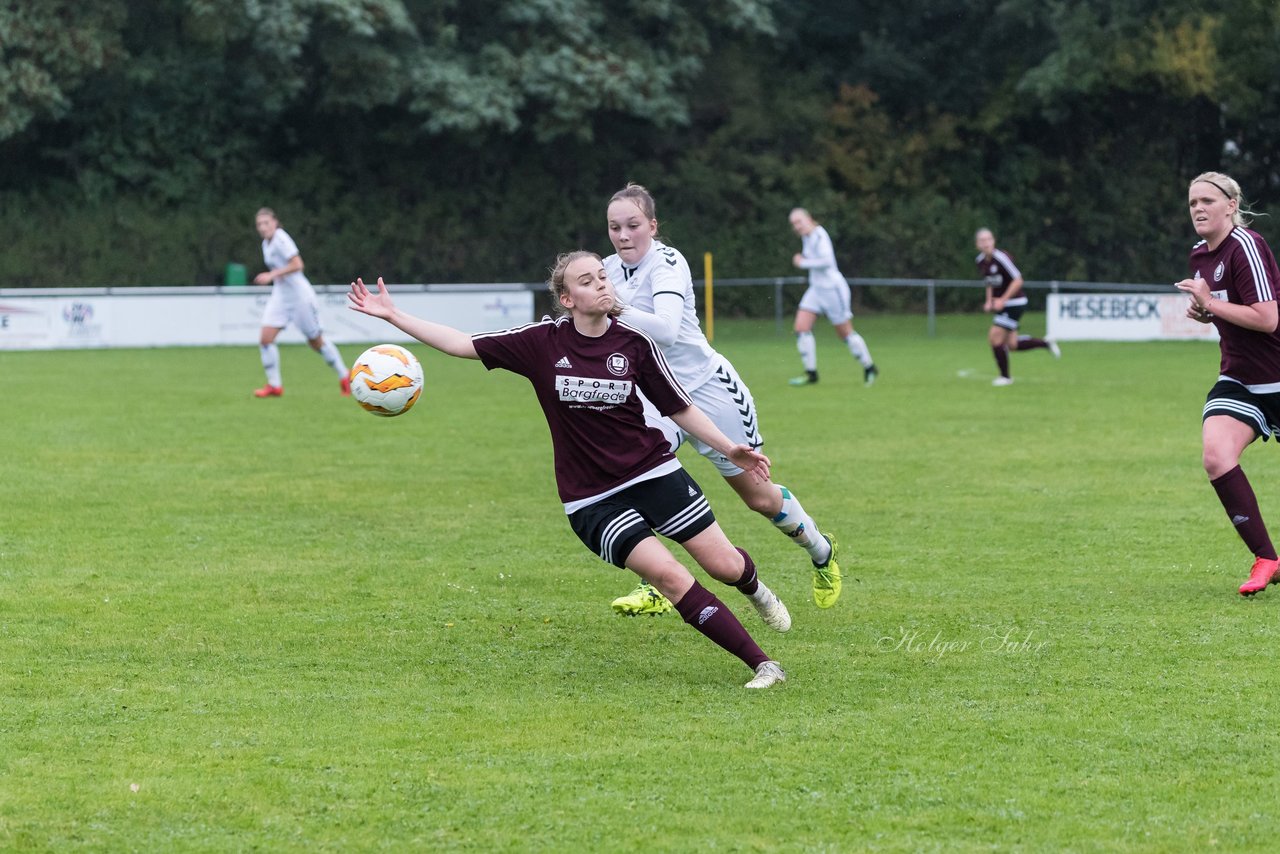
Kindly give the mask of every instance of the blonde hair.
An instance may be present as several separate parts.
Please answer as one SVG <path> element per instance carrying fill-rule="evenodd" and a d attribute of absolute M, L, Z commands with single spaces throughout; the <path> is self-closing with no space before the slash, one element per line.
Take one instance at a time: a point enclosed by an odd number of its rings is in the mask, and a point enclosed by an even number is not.
<path fill-rule="evenodd" d="M 1196 183 L 1202 182 L 1209 183 L 1221 191 L 1227 199 L 1236 201 L 1237 206 L 1232 216 L 1233 225 L 1247 227 L 1254 217 L 1262 215 L 1251 210 L 1245 203 L 1240 186 L 1234 179 L 1223 173 L 1210 171 L 1202 173 L 1191 180 L 1188 189 Z"/>
<path fill-rule="evenodd" d="M 561 298 L 567 291 L 565 276 L 567 267 L 574 262 L 584 258 L 591 258 L 601 263 L 601 257 L 594 252 L 583 250 L 577 250 L 560 254 L 551 268 L 547 286 L 552 298 L 553 309 L 557 314 L 566 315 L 570 313 L 561 302 Z M 622 311 L 622 306 L 617 302 L 607 314 L 612 317 L 618 317 Z"/>

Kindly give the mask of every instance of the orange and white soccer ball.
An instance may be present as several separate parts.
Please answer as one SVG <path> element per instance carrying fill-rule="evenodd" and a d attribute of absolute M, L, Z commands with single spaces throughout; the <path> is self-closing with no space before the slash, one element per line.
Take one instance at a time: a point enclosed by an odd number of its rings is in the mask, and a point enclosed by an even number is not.
<path fill-rule="evenodd" d="M 406 348 L 392 344 L 381 344 L 370 348 L 357 357 L 350 372 L 351 393 L 356 402 L 366 410 L 380 416 L 397 416 L 409 411 L 420 397 L 424 380 L 422 367 L 416 357 Z"/>

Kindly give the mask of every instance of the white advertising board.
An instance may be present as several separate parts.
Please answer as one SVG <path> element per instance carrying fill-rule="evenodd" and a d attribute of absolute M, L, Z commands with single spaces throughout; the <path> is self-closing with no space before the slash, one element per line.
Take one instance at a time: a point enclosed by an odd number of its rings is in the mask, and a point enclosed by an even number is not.
<path fill-rule="evenodd" d="M 230 292 L 183 293 L 170 290 L 147 293 L 147 289 L 127 289 L 128 293 L 81 291 L 41 291 L 39 296 L 14 295 L 14 290 L 0 295 L 0 350 L 233 345 L 256 345 L 269 289 L 243 288 Z M 471 333 L 520 326 L 533 320 L 533 293 L 518 287 L 488 290 L 479 288 L 394 292 L 397 305 L 406 311 Z M 338 343 L 407 341 L 411 338 L 385 322 L 348 309 L 345 291 L 318 293 L 321 323 L 326 338 Z M 278 337 L 281 343 L 301 343 L 305 339 L 291 326 Z"/>
<path fill-rule="evenodd" d="M 1075 340 L 1127 341 L 1176 340 L 1218 340 L 1217 329 L 1211 324 L 1203 324 L 1186 318 L 1188 298 L 1180 293 L 1163 294 L 1153 293 L 1049 294 L 1046 306 L 1047 335 L 1061 341 Z"/>

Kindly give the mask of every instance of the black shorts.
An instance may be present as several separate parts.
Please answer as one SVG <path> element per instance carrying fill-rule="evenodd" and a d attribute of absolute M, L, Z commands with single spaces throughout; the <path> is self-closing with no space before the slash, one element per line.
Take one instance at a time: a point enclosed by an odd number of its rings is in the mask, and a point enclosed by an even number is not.
<path fill-rule="evenodd" d="M 1007 306 L 1000 312 L 994 315 L 993 320 L 993 325 L 1001 327 L 1005 329 L 1016 331 L 1019 327 L 1019 322 L 1022 315 L 1025 310 L 1026 304 L 1014 306 Z"/>
<path fill-rule="evenodd" d="M 1280 393 L 1254 393 L 1242 384 L 1232 380 L 1219 380 L 1208 393 L 1202 415 L 1202 421 L 1210 416 L 1225 415 L 1236 419 L 1252 427 L 1256 433 L 1266 441 L 1280 428 Z"/>
<path fill-rule="evenodd" d="M 699 485 L 681 468 L 659 478 L 643 481 L 575 512 L 568 517 L 572 528 L 586 546 L 607 562 L 625 568 L 625 561 L 637 544 L 656 532 L 679 543 L 684 543 L 716 522 L 713 513 Z"/>

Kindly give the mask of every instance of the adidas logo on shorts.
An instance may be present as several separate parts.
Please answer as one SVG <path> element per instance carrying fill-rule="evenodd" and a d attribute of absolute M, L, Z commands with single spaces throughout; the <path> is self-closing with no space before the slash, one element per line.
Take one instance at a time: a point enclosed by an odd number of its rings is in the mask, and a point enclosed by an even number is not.
<path fill-rule="evenodd" d="M 691 485 L 688 489 L 688 493 L 689 497 L 696 497 L 697 493 L 695 489 Z"/>

